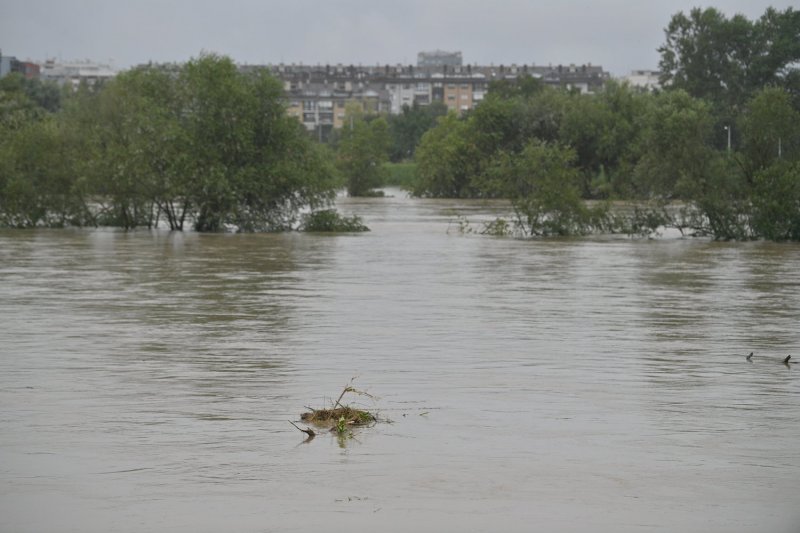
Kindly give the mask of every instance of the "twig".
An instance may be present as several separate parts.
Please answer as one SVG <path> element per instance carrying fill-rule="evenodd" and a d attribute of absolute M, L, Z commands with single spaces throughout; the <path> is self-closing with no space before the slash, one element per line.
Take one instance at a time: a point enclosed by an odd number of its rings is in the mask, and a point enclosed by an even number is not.
<path fill-rule="evenodd" d="M 334 404 L 333 406 L 334 410 L 336 407 L 341 405 L 340 402 L 344 395 L 348 392 L 354 392 L 355 390 L 352 386 L 353 381 L 357 378 L 356 377 L 352 377 L 350 381 L 346 387 L 345 387 L 340 395 Z"/>
<path fill-rule="evenodd" d="M 303 429 L 298 426 L 293 422 L 289 421 L 290 425 L 291 424 L 297 429 L 302 432 L 307 434 L 309 439 L 314 438 L 316 434 L 312 429 L 307 426 L 307 429 Z"/>

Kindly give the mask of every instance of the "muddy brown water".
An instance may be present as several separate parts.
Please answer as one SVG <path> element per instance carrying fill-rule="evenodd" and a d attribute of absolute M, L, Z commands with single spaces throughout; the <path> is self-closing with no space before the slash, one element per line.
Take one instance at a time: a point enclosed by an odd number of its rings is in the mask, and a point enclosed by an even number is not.
<path fill-rule="evenodd" d="M 460 234 L 456 221 L 459 213 L 475 220 L 504 208 L 480 203 L 408 199 L 398 190 L 393 198 L 338 201 L 341 211 L 359 213 L 373 231 L 357 235 L 217 235 L 91 230 L 0 231 L 0 532 L 253 531 L 571 531 L 800 532 L 800 368 L 780 363 L 787 353 L 800 361 L 800 246 L 790 244 L 720 243 L 687 239 L 631 240 L 620 237 L 533 241 Z M 358 400 L 392 422 L 360 430 L 344 442 L 325 433 L 310 442 L 286 421 L 335 397 L 354 375 L 356 385 L 379 398 Z"/>

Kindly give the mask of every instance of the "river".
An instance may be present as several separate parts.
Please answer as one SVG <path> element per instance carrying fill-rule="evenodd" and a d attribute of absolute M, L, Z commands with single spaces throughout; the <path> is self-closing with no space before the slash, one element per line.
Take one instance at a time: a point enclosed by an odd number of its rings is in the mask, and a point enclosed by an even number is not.
<path fill-rule="evenodd" d="M 389 198 L 339 200 L 340 211 L 359 214 L 373 231 L 362 234 L 213 234 L 96 230 L 0 230 L 0 532 L 216 532 L 394 531 L 797 532 L 800 520 L 800 367 L 781 363 L 788 353 L 800 361 L 800 248 L 796 244 L 718 243 L 695 239 L 603 237 L 531 241 L 460 233 L 456 216 L 477 220 L 503 209 L 496 204 L 411 199 L 396 189 Z M 328 405 L 355 376 L 354 386 L 376 397 L 349 396 L 385 420 L 344 440 L 324 433 L 309 442 L 291 425 L 306 408 Z"/>

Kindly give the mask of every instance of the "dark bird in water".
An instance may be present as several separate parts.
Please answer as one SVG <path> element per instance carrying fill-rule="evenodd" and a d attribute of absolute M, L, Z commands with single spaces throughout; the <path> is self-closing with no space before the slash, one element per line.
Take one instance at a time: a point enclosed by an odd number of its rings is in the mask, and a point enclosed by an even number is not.
<path fill-rule="evenodd" d="M 783 361 L 784 364 L 788 366 L 791 362 L 792 364 L 795 363 L 790 361 L 791 357 L 791 355 L 787 355 L 785 359 Z"/>
<path fill-rule="evenodd" d="M 746 360 L 749 361 L 751 361 L 754 354 L 752 353 L 754 352 L 750 352 L 750 354 L 746 356 Z"/>

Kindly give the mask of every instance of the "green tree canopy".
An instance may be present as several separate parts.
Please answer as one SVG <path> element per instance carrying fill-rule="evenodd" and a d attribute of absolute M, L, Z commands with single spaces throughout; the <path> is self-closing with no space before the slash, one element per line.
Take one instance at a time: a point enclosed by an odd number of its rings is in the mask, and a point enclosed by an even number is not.
<path fill-rule="evenodd" d="M 350 196 L 369 196 L 375 194 L 375 189 L 383 185 L 386 175 L 384 164 L 388 160 L 388 156 L 391 140 L 389 132 L 389 125 L 386 119 L 382 117 L 367 121 L 363 116 L 345 116 L 346 125 L 343 129 L 338 144 L 338 149 L 336 163 L 339 170 L 345 178 L 347 191 Z"/>
<path fill-rule="evenodd" d="M 469 138 L 468 126 L 466 122 L 459 119 L 454 111 L 444 117 L 440 118 L 437 126 L 425 133 L 416 153 L 417 169 L 417 178 L 413 193 L 418 196 L 429 197 L 468 197 L 473 195 L 471 181 L 477 170 L 478 161 L 474 145 Z"/>
<path fill-rule="evenodd" d="M 391 137 L 390 158 L 391 162 L 399 162 L 413 158 L 416 148 L 425 132 L 435 126 L 438 117 L 447 115 L 447 106 L 441 102 L 434 102 L 426 106 L 414 105 L 410 107 L 405 105 L 399 115 L 391 115 L 388 119 Z"/>
<path fill-rule="evenodd" d="M 741 105 L 757 91 L 768 84 L 783 85 L 789 82 L 797 71 L 797 64 L 800 59 L 800 13 L 791 8 L 781 11 L 769 8 L 759 20 L 751 21 L 742 15 L 734 15 L 730 19 L 714 8 L 693 8 L 688 15 L 681 12 L 674 15 L 665 30 L 666 42 L 658 49 L 661 55 L 660 66 L 663 86 L 684 90 L 692 96 L 709 100 L 717 107 Z"/>
<path fill-rule="evenodd" d="M 789 93 L 777 87 L 768 87 L 759 92 L 748 102 L 739 119 L 738 124 L 742 136 L 741 159 L 747 178 L 752 181 L 755 175 L 780 159 L 793 160 L 800 158 L 800 112 L 793 108 Z"/>
<path fill-rule="evenodd" d="M 151 66 L 127 71 L 94 92 L 84 88 L 70 97 L 63 111 L 53 116 L 54 125 L 36 135 L 54 135 L 53 144 L 73 146 L 81 158 L 73 164 L 70 158 L 47 160 L 48 173 L 70 182 L 58 190 L 68 190 L 84 207 L 82 220 L 71 219 L 71 223 L 119 225 L 128 228 L 154 224 L 162 215 L 173 229 L 181 230 L 189 219 L 197 230 L 273 231 L 286 229 L 297 222 L 300 209 L 324 206 L 333 198 L 336 184 L 334 166 L 321 147 L 311 142 L 297 121 L 286 115 L 282 84 L 264 72 L 242 73 L 229 58 L 206 54 L 183 65 Z M 21 145 L 31 149 L 33 132 L 10 133 L 8 125 L 0 137 L 13 136 L 0 146 L 4 204 L 30 193 L 38 198 L 36 210 L 57 213 L 64 210 L 37 192 L 41 171 L 20 163 Z M 53 216 L 15 216 L 24 226 L 44 223 Z M 15 93 L 14 113 L 31 103 Z M 28 201 L 14 205 L 34 205 Z"/>

